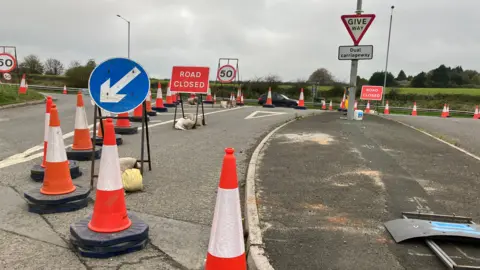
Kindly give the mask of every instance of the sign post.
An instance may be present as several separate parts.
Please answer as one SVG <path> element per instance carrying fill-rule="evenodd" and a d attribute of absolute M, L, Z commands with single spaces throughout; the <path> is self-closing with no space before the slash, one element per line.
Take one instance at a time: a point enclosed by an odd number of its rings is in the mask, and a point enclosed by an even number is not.
<path fill-rule="evenodd" d="M 209 67 L 185 66 L 174 66 L 172 70 L 171 85 L 171 91 L 173 91 L 180 94 L 185 93 L 196 94 L 200 94 L 197 103 L 195 122 L 194 128 L 196 128 L 197 121 L 198 117 L 199 107 L 201 103 L 202 109 L 202 124 L 205 125 L 205 118 L 202 94 L 207 94 L 209 85 Z M 177 106 L 175 106 L 175 110 L 173 123 L 173 127 L 175 127 L 176 118 L 177 114 Z M 184 112 L 183 100 L 181 97 L 180 100 L 182 111 L 182 117 L 185 117 Z"/>
<path fill-rule="evenodd" d="M 236 84 L 240 81 L 239 68 L 239 58 L 219 58 L 217 71 L 216 82 L 220 82 L 222 91 L 223 89 L 223 84 L 230 84 L 230 83 L 234 85 L 234 92 Z M 230 97 L 229 91 L 227 89 L 227 96 Z M 216 88 L 215 94 L 220 94 Z M 242 87 L 239 84 L 238 87 Z M 217 97 L 221 95 L 217 95 Z M 223 95 L 222 98 L 223 100 Z"/>
<path fill-rule="evenodd" d="M 96 127 L 97 120 L 99 120 L 103 135 L 104 133 L 102 119 L 110 118 L 117 119 L 126 119 L 129 117 L 118 117 L 102 116 L 101 109 L 114 114 L 129 112 L 143 104 L 142 119 L 141 158 L 138 162 L 142 162 L 140 170 L 143 176 L 144 162 L 148 162 L 150 172 L 151 170 L 151 161 L 150 154 L 149 133 L 146 115 L 146 99 L 150 89 L 150 80 L 148 75 L 142 66 L 132 60 L 125 58 L 113 58 L 103 62 L 96 67 L 90 75 L 89 82 L 89 93 L 94 103 L 94 120 L 93 131 L 94 137 L 91 174 L 91 186 L 93 186 L 93 179 L 98 176 L 94 174 L 95 165 Z M 147 141 L 147 151 L 148 159 L 144 161 L 144 142 L 145 136 Z"/>
<path fill-rule="evenodd" d="M 356 14 L 350 15 L 345 15 L 341 16 L 341 18 L 355 46 L 359 46 L 358 45 L 363 37 L 375 18 L 374 14 L 362 14 L 362 0 L 357 0 L 357 7 Z M 358 69 L 358 59 L 352 59 L 351 62 L 350 83 L 349 92 L 349 104 L 347 114 L 347 120 L 354 120 L 354 108 L 356 89 L 356 85 Z"/>

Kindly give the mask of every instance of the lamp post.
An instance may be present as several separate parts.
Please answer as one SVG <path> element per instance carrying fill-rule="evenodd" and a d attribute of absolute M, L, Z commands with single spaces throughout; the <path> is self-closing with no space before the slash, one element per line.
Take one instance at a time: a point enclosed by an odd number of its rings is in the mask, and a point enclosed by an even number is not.
<path fill-rule="evenodd" d="M 118 17 L 122 19 L 128 23 L 128 57 L 130 60 L 130 21 L 129 21 L 120 15 L 117 14 L 117 18 Z"/>
<path fill-rule="evenodd" d="M 385 101 L 386 85 L 388 70 L 387 72 L 388 66 L 389 54 L 390 42 L 392 25 L 393 13 L 394 7 L 392 4 L 391 8 L 391 12 L 389 30 L 387 47 L 386 62 L 385 66 L 384 83 L 383 88 L 384 88 L 382 100 L 382 105 L 384 105 Z"/>

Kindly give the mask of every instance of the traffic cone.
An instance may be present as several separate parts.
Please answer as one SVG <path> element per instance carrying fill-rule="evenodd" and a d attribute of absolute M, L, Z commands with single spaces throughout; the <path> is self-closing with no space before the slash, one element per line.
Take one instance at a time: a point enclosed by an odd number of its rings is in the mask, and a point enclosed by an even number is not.
<path fill-rule="evenodd" d="M 367 101 L 367 105 L 365 111 L 365 113 L 370 113 L 370 101 Z"/>
<path fill-rule="evenodd" d="M 416 102 L 414 102 L 414 103 L 411 115 L 413 116 L 417 116 L 417 109 Z"/>
<path fill-rule="evenodd" d="M 22 77 L 18 93 L 21 94 L 25 94 L 27 93 L 26 80 L 26 74 L 23 74 Z"/>
<path fill-rule="evenodd" d="M 242 222 L 238 184 L 236 166 L 236 159 L 234 155 L 234 149 L 230 148 L 226 148 L 217 193 L 217 197 L 211 231 L 205 267 L 205 270 L 218 270 L 222 269 L 235 270 L 246 270 L 246 259 L 244 243 Z"/>
<path fill-rule="evenodd" d="M 479 108 L 477 104 L 474 114 L 473 119 L 480 119 Z"/>
<path fill-rule="evenodd" d="M 298 105 L 293 107 L 295 108 L 294 109 L 306 110 L 307 108 L 305 107 L 304 100 L 304 92 L 303 88 L 301 88 L 300 93 L 299 102 L 298 100 Z"/>
<path fill-rule="evenodd" d="M 276 107 L 272 104 L 272 100 L 271 87 L 269 87 L 267 97 L 265 104 L 263 104 L 263 107 L 269 108 L 273 108 Z"/>
<path fill-rule="evenodd" d="M 213 99 L 213 104 L 216 104 L 216 94 L 214 94 Z"/>
<path fill-rule="evenodd" d="M 354 111 L 358 109 L 357 107 L 358 105 L 357 100 L 355 100 L 354 107 Z"/>
<path fill-rule="evenodd" d="M 329 106 L 329 111 L 333 111 L 333 104 L 331 99 Z"/>
<path fill-rule="evenodd" d="M 237 94 L 236 105 L 240 106 L 244 106 L 243 99 L 242 100 L 243 94 L 241 88 L 239 87 L 237 91 Z"/>
<path fill-rule="evenodd" d="M 28 92 L 28 83 L 26 81 L 25 86 L 25 87 Z"/>
<path fill-rule="evenodd" d="M 341 109 L 346 109 L 345 106 L 346 95 L 346 91 L 345 89 L 343 96 L 341 104 Z"/>
<path fill-rule="evenodd" d="M 389 106 L 388 101 L 387 99 L 386 104 L 384 110 L 384 114 L 386 115 L 390 114 L 389 110 Z"/>
<path fill-rule="evenodd" d="M 71 148 L 67 153 L 67 157 L 70 159 L 82 161 L 91 160 L 93 151 L 95 154 L 96 159 L 100 158 L 101 152 L 101 148 L 96 149 L 94 151 L 92 141 L 90 137 L 90 130 L 89 130 L 87 118 L 84 106 L 83 96 L 81 90 L 77 94 L 77 102 L 75 120 L 75 126 L 74 131 L 73 144 Z"/>
<path fill-rule="evenodd" d="M 136 134 L 138 131 L 138 127 L 134 126 L 131 125 L 129 118 L 129 114 L 127 111 L 126 113 L 122 113 L 118 114 L 118 117 L 124 117 L 126 118 L 116 120 L 115 131 L 116 134 Z"/>
<path fill-rule="evenodd" d="M 101 120 L 102 124 L 101 126 L 100 121 L 96 124 L 97 133 L 95 137 L 96 138 L 92 138 L 92 143 L 95 139 L 95 144 L 102 147 L 104 139 L 102 127 L 103 124 L 103 130 L 105 125 L 106 119 L 103 119 Z M 115 134 L 117 146 L 123 144 L 123 139 L 121 135 L 117 134 Z M 102 117 L 109 117 L 111 116 L 110 113 L 102 109 Z"/>
<path fill-rule="evenodd" d="M 447 108 L 446 113 L 447 111 L 447 117 L 450 117 L 449 110 L 449 106 L 447 103 Z"/>
<path fill-rule="evenodd" d="M 168 110 L 164 105 L 163 100 L 163 96 L 162 91 L 161 84 L 162 83 L 158 82 L 157 90 L 157 94 L 156 98 L 155 107 L 151 108 L 157 112 L 168 112 Z"/>
<path fill-rule="evenodd" d="M 445 103 L 441 114 L 442 119 L 443 118 L 447 118 L 447 112 L 446 105 Z"/>
<path fill-rule="evenodd" d="M 63 94 L 67 94 L 66 84 L 65 86 L 64 84 Z"/>
<path fill-rule="evenodd" d="M 92 218 L 88 225 L 89 229 L 96 232 L 109 233 L 119 232 L 130 227 L 131 222 L 127 215 L 124 192 L 121 175 L 120 165 L 114 130 L 112 118 L 105 119 L 104 127 L 105 137 L 103 147 L 103 153 L 100 162 L 100 166 L 98 180 L 96 190 L 96 198 L 94 206 Z"/>
<path fill-rule="evenodd" d="M 322 100 L 322 110 L 326 110 L 327 109 L 325 100 Z"/>
<path fill-rule="evenodd" d="M 130 117 L 130 121 L 135 122 L 142 122 L 143 108 L 143 103 L 136 107 L 133 112 L 133 116 Z M 148 123 L 149 120 L 149 116 L 147 115 L 145 115 L 145 118 Z M 166 107 L 166 104 L 165 105 Z"/>
<path fill-rule="evenodd" d="M 202 102 L 205 104 L 213 104 L 212 96 L 211 93 L 211 89 L 209 85 L 208 84 L 207 93 L 206 100 Z"/>
<path fill-rule="evenodd" d="M 106 258 L 128 253 L 145 248 L 148 242 L 148 236 L 149 226 L 144 222 L 135 216 L 127 212 L 126 202 L 124 194 L 118 150 L 116 143 L 113 122 L 111 118 L 107 118 L 104 126 L 105 139 L 96 188 L 96 196 L 91 217 L 76 222 L 70 225 L 70 242 L 74 248 L 81 256 L 97 258 Z"/>
<path fill-rule="evenodd" d="M 152 110 L 151 100 L 152 100 L 151 96 L 151 92 L 149 88 L 148 94 L 146 98 L 145 104 L 146 102 L 146 107 L 147 115 L 152 116 L 156 116 L 157 114 L 157 112 Z"/>
<path fill-rule="evenodd" d="M 171 80 L 168 85 L 166 97 L 166 101 L 164 105 L 166 107 L 175 107 L 176 105 L 176 94 L 172 95 L 171 88 Z"/>
<path fill-rule="evenodd" d="M 44 153 L 42 162 L 41 167 L 44 168 L 46 167 L 46 157 L 48 142 L 48 134 L 50 122 L 50 115 L 51 107 L 53 103 L 52 97 L 50 96 L 48 96 L 46 102 L 46 112 L 45 116 L 44 133 Z M 478 110 L 478 105 L 477 108 Z"/>

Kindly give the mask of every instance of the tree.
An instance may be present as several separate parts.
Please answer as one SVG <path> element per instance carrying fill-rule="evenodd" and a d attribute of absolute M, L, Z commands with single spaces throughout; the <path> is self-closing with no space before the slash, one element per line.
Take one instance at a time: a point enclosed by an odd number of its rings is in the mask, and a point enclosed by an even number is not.
<path fill-rule="evenodd" d="M 421 72 L 414 77 L 413 78 L 411 82 L 411 86 L 414 87 L 422 88 L 427 87 L 427 75 L 425 72 Z"/>
<path fill-rule="evenodd" d="M 95 60 L 91 59 L 85 64 L 87 65 L 83 66 L 70 65 L 74 67 L 72 67 L 68 69 L 65 73 L 67 77 L 67 81 L 70 86 L 75 87 L 83 88 L 87 87 L 89 78 L 91 73 L 96 66 Z"/>
<path fill-rule="evenodd" d="M 450 86 L 451 70 L 451 68 L 447 67 L 446 66 L 442 64 L 437 68 L 431 71 L 431 72 L 428 77 L 429 80 L 432 87 L 444 88 Z"/>
<path fill-rule="evenodd" d="M 357 76 L 357 89 L 362 89 L 360 88 L 364 85 L 367 85 L 369 83 L 367 79 L 366 81 L 366 79 L 359 76 Z"/>
<path fill-rule="evenodd" d="M 71 69 L 76 67 L 80 67 L 81 65 L 81 63 L 79 61 L 75 60 L 71 62 L 68 69 Z"/>
<path fill-rule="evenodd" d="M 311 82 L 319 83 L 321 85 L 332 85 L 334 82 L 333 76 L 331 74 L 327 69 L 323 68 L 318 68 L 320 69 L 315 70 L 309 77 L 308 81 Z"/>
<path fill-rule="evenodd" d="M 45 61 L 45 74 L 50 75 L 61 75 L 64 71 L 64 67 L 62 63 L 58 60 L 56 59 L 50 58 Z"/>
<path fill-rule="evenodd" d="M 404 71 L 402 70 L 401 70 L 398 75 L 396 79 L 398 81 L 403 81 L 407 80 L 407 77 Z"/>
<path fill-rule="evenodd" d="M 384 82 L 384 78 L 385 74 L 384 72 L 377 72 L 373 73 L 369 80 L 369 85 L 383 86 Z M 388 72 L 387 75 L 386 86 L 388 87 L 395 86 L 394 77 L 392 73 Z"/>
<path fill-rule="evenodd" d="M 19 64 L 19 67 L 21 71 L 21 73 L 34 74 L 43 74 L 44 70 L 44 66 L 43 65 L 38 57 L 38 56 L 32 54 L 25 57 L 23 62 Z"/>

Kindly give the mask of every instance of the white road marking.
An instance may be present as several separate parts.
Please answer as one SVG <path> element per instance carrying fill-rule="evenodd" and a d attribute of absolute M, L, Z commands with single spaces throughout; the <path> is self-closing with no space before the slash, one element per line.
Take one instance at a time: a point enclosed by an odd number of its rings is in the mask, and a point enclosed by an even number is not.
<path fill-rule="evenodd" d="M 285 112 L 280 112 L 262 111 L 255 111 L 243 119 L 253 119 L 265 117 L 275 116 L 279 115 L 288 114 Z M 265 114 L 267 115 L 263 115 L 257 116 L 257 114 Z"/>
<path fill-rule="evenodd" d="M 21 153 L 16 154 L 9 157 L 1 161 L 0 162 L 0 169 L 8 167 L 14 165 L 26 162 L 43 156 L 43 143 L 42 144 L 32 147 Z M 248 108 L 251 106 L 242 106 L 244 107 L 239 107 L 231 109 L 220 110 L 212 112 L 205 113 L 205 115 L 209 115 L 223 112 L 227 112 L 244 108 Z M 173 119 L 168 121 L 157 123 L 147 125 L 150 128 L 171 123 L 173 123 Z M 72 131 L 63 135 L 63 139 L 67 139 L 74 136 L 74 131 Z M 89 125 L 89 129 L 93 129 L 93 124 Z M 67 149 L 72 146 L 71 144 L 66 146 Z M 32 154 L 38 151 L 42 151 L 38 153 Z M 141 126 L 137 129 L 142 130 Z"/>

